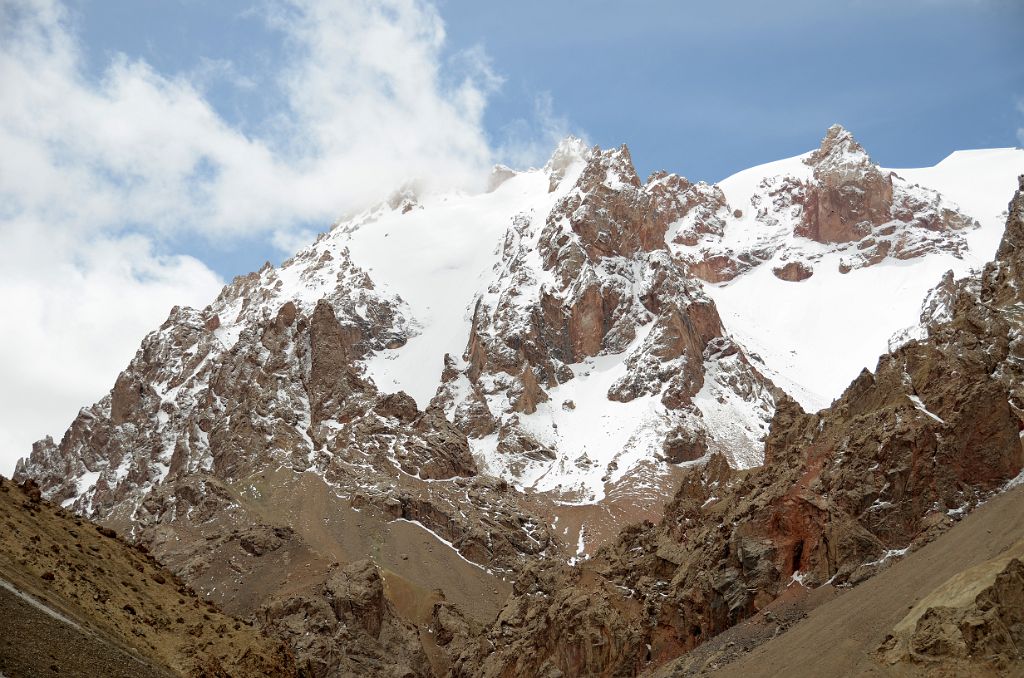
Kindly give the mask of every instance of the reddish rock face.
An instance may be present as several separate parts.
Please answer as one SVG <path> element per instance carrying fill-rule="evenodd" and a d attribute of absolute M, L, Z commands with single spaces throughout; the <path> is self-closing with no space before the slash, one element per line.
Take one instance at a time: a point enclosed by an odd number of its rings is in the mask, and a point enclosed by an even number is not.
<path fill-rule="evenodd" d="M 796 261 L 790 262 L 780 267 L 773 268 L 773 274 L 780 279 L 792 282 L 798 282 L 810 278 L 813 274 L 813 269 L 803 262 Z"/>
<path fill-rule="evenodd" d="M 893 192 L 892 177 L 879 171 L 850 133 L 838 126 L 833 126 L 828 131 L 819 149 L 812 153 L 807 162 L 813 166 L 816 184 L 810 187 L 804 199 L 803 220 L 796 230 L 797 234 L 822 243 L 845 243 L 859 240 L 870 234 L 873 228 L 892 220 Z"/>
<path fill-rule="evenodd" d="M 573 191 L 552 211 L 548 222 L 565 220 L 590 261 L 595 262 L 605 257 L 618 256 L 630 257 L 641 251 L 664 249 L 666 228 L 687 208 L 680 198 L 689 184 L 685 178 L 663 173 L 654 175 L 648 185 L 642 184 L 633 166 L 628 148 L 624 145 L 617 149 L 603 152 L 595 148 Z M 549 249 L 563 246 L 562 242 L 548 244 Z"/>
<path fill-rule="evenodd" d="M 794 230 L 795 234 L 825 244 L 858 243 L 859 256 L 851 258 L 850 267 L 872 266 L 891 255 L 901 259 L 918 257 L 941 248 L 958 254 L 965 247 L 954 232 L 976 227 L 975 222 L 919 187 L 902 182 L 896 187 L 896 174 L 882 172 L 848 131 L 835 124 L 828 131 L 820 146 L 805 162 L 813 167 L 813 181 L 790 193 L 792 202 L 802 205 L 801 219 Z"/>
<path fill-rule="evenodd" d="M 353 392 L 364 390 L 365 385 L 352 369 L 352 363 L 356 355 L 356 347 L 361 337 L 357 327 L 340 325 L 330 304 L 322 300 L 316 306 L 310 322 L 310 358 L 309 395 L 313 423 L 330 418 Z"/>
<path fill-rule="evenodd" d="M 697 184 L 686 190 L 679 221 L 670 228 L 669 239 L 673 255 L 687 265 L 692 275 L 712 283 L 727 282 L 753 268 L 771 262 L 775 270 L 794 265 L 782 275 L 790 275 L 798 262 L 809 268 L 821 257 L 822 249 L 801 239 L 828 246 L 828 252 L 842 253 L 841 270 L 845 272 L 879 263 L 887 258 L 910 259 L 942 250 L 961 257 L 968 249 L 962 232 L 979 226 L 936 192 L 910 183 L 895 174 L 881 170 L 848 131 L 837 125 L 828 130 L 819 148 L 803 160 L 808 170 L 763 178 L 749 198 L 749 205 L 729 205 L 720 189 Z M 726 237 L 727 229 L 758 233 L 756 239 Z M 743 219 L 747 206 L 754 218 Z"/>
<path fill-rule="evenodd" d="M 689 264 L 688 271 L 693 276 L 710 283 L 718 283 L 730 281 L 751 268 L 749 265 L 745 265 L 728 255 L 712 255 Z"/>

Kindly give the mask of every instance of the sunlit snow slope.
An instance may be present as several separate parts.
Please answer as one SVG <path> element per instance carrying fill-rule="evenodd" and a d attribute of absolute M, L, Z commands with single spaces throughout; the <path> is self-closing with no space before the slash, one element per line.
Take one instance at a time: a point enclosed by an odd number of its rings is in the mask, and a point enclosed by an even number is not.
<path fill-rule="evenodd" d="M 540 170 L 517 174 L 489 193 L 476 195 L 450 194 L 428 196 L 405 213 L 397 209 L 352 230 L 345 240 L 354 260 L 388 293 L 399 295 L 411 311 L 413 328 L 419 333 L 398 349 L 381 352 L 367 362 L 368 373 L 382 391 L 406 391 L 423 408 L 429 403 L 440 383 L 444 354 L 460 357 L 467 347 L 473 301 L 481 292 L 497 259 L 497 250 L 515 214 L 533 209 L 545 215 L 559 195 L 548 192 L 548 177 Z"/>
<path fill-rule="evenodd" d="M 763 265 L 729 282 L 707 286 L 729 331 L 760 356 L 773 372 L 772 378 L 807 408 L 818 409 L 831 403 L 863 368 L 873 369 L 893 333 L 917 322 L 922 299 L 948 269 L 958 277 L 990 260 L 1001 237 L 1006 207 L 1016 185 L 1016 176 L 1024 172 L 1024 149 L 956 151 L 933 168 L 893 170 L 904 179 L 938 191 L 979 222 L 981 228 L 965 234 L 971 250 L 962 259 L 944 252 L 907 260 L 886 259 L 882 263 L 840 274 L 838 253 L 824 253 L 811 278 L 797 283 L 781 280 L 772 274 L 771 265 Z M 808 176 L 805 155 L 752 168 L 727 178 L 719 184 L 732 207 L 746 208 L 746 215 L 728 222 L 725 241 L 741 246 L 758 238 L 749 199 L 762 179 L 776 175 Z"/>

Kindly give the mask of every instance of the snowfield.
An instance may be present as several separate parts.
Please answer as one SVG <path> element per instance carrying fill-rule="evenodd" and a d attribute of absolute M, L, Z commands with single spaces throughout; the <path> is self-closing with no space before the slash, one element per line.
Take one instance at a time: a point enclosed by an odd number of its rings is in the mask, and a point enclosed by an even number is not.
<path fill-rule="evenodd" d="M 902 261 L 887 259 L 879 264 L 841 274 L 839 270 L 840 253 L 823 253 L 810 279 L 795 283 L 777 279 L 768 263 L 725 283 L 705 285 L 708 293 L 714 298 L 727 330 L 764 361 L 776 383 L 809 410 L 821 409 L 838 397 L 863 368 L 873 370 L 879 356 L 888 351 L 888 340 L 895 332 L 918 323 L 922 299 L 949 269 L 959 278 L 992 259 L 1003 232 L 1007 204 L 1016 187 L 1016 177 L 1024 172 L 1024 150 L 1011 148 L 955 152 L 932 168 L 890 170 L 907 180 L 938 191 L 981 224 L 982 228 L 966 233 L 970 253 L 962 259 L 943 253 Z M 810 169 L 802 162 L 807 154 L 742 171 L 719 184 L 732 207 L 744 210 L 743 218 L 729 221 L 725 240 L 738 248 L 755 240 L 761 230 L 750 208 L 750 198 L 763 178 L 784 174 L 806 179 Z"/>

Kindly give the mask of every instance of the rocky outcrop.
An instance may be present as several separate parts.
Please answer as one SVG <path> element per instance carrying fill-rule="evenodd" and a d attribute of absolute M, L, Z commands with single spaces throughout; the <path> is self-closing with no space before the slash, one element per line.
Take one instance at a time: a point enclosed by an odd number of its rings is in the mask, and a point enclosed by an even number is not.
<path fill-rule="evenodd" d="M 813 269 L 803 262 L 798 261 L 790 262 L 778 267 L 773 268 L 773 274 L 780 279 L 792 282 L 799 282 L 807 279 L 813 275 Z"/>
<path fill-rule="evenodd" d="M 455 661 L 452 672 L 454 676 L 494 677 L 503 676 L 635 675 L 648 659 L 644 634 L 637 623 L 641 616 L 641 609 L 632 601 L 624 601 L 611 583 L 559 564 L 546 563 L 531 567 L 517 580 L 512 597 L 500 613 L 494 625 Z"/>
<path fill-rule="evenodd" d="M 892 176 L 882 172 L 872 163 L 862 147 L 847 130 L 835 124 L 827 132 L 820 146 L 805 161 L 813 170 L 814 184 L 810 185 L 802 196 L 803 204 L 802 218 L 795 230 L 795 234 L 826 244 L 858 241 L 868 235 L 874 228 L 890 221 L 893 202 L 893 189 Z"/>
<path fill-rule="evenodd" d="M 981 281 L 983 297 L 1000 306 L 1010 306 L 1019 300 L 1024 284 L 1024 176 L 1019 177 L 1020 189 L 1008 207 L 1007 230 L 1000 243 L 995 259 L 986 265 Z"/>
<path fill-rule="evenodd" d="M 777 277 L 791 282 L 808 278 L 826 255 L 838 254 L 841 273 L 874 265 L 889 258 L 910 259 L 944 251 L 961 258 L 968 248 L 963 233 L 979 225 L 934 191 L 909 183 L 895 173 L 880 169 L 849 131 L 838 125 L 831 126 L 817 149 L 803 159 L 802 166 L 777 175 L 764 177 L 749 196 L 749 205 L 729 205 L 722 191 L 694 185 L 686 194 L 690 208 L 668 234 L 673 255 L 685 262 L 692 274 L 711 283 L 726 282 L 762 264 L 770 264 Z"/>
<path fill-rule="evenodd" d="M 433 675 L 419 640 L 416 627 L 398 617 L 392 605 L 384 594 L 384 585 L 378 569 L 369 561 L 364 560 L 331 570 L 325 581 L 308 589 L 306 593 L 272 601 L 265 605 L 260 616 L 262 623 L 288 641 L 311 668 L 313 675 L 360 675 L 364 676 L 425 677 Z"/>
<path fill-rule="evenodd" d="M 956 670 L 965 673 L 979 673 L 981 668 L 1003 673 L 1024 664 L 1024 565 L 1020 557 L 1001 557 L 993 561 L 977 566 L 954 577 L 919 603 L 894 629 L 879 649 L 879 659 L 887 666 L 911 664 L 937 670 Z"/>

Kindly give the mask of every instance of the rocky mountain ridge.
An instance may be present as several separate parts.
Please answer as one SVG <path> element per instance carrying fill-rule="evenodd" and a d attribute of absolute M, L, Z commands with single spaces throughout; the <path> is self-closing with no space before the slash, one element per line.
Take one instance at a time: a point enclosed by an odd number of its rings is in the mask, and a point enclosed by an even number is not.
<path fill-rule="evenodd" d="M 730 204 L 720 188 L 704 186 L 694 192 L 692 215 L 678 224 L 670 240 L 675 254 L 689 263 L 691 274 L 709 282 L 723 282 L 763 264 L 771 266 L 774 276 L 796 283 L 810 277 L 825 253 L 841 253 L 839 269 L 842 273 L 878 264 L 887 259 L 907 260 L 943 250 L 961 258 L 969 248 L 961 233 L 980 227 L 978 222 L 934 190 L 909 182 L 894 172 L 880 169 L 848 130 L 836 124 L 828 130 L 819 148 L 787 167 L 788 172 L 764 177 L 756 184 L 746 204 Z M 742 237 L 727 232 L 730 220 L 744 225 Z"/>
<path fill-rule="evenodd" d="M 580 568 L 547 561 L 533 565 L 517 580 L 513 594 L 484 636 L 467 646 L 456 665 L 455 675 L 634 675 L 663 664 L 760 611 L 792 587 L 849 586 L 865 580 L 894 560 L 930 541 L 981 502 L 1022 475 L 1024 455 L 1020 432 L 1024 429 L 1024 297 L 1019 286 L 1024 239 L 1024 179 L 1022 175 L 996 258 L 976 277 L 957 281 L 952 292 L 948 318 L 928 324 L 926 339 L 913 340 L 881 358 L 874 373 L 865 371 L 833 406 L 816 414 L 805 413 L 791 398 L 780 401 L 766 445 L 763 467 L 738 472 L 717 454 L 703 468 L 690 470 L 660 523 L 632 526 Z M 975 662 L 997 669 L 1024 664 L 1024 657 L 1009 644 L 1011 657 L 975 656 Z M 995 596 L 1015 601 L 1019 579 L 1008 569 Z M 982 647 L 987 643 L 947 630 L 956 643 Z"/>
<path fill-rule="evenodd" d="M 286 263 L 237 278 L 204 310 L 178 308 L 149 336 L 107 397 L 82 411 L 60 442 L 39 441 L 16 475 L 37 479 L 47 497 L 123 531 L 235 615 L 252 616 L 291 641 L 301 659 L 326 674 L 343 670 L 387 671 L 396 661 L 415 675 L 546 670 L 634 671 L 673 656 L 741 619 L 778 594 L 794 573 L 809 584 L 855 580 L 929 530 L 927 505 L 965 511 L 1019 466 L 1006 435 L 1020 404 L 987 408 L 999 390 L 1017 382 L 1012 324 L 973 309 L 985 284 L 1004 309 L 1014 307 L 1018 262 L 1006 239 L 987 283 L 944 283 L 916 337 L 945 332 L 944 339 L 911 342 L 895 351 L 903 362 L 859 379 L 829 412 L 807 415 L 793 398 L 801 393 L 730 330 L 718 310 L 719 292 L 706 282 L 719 250 L 704 246 L 746 224 L 720 189 L 662 172 L 641 183 L 625 147 L 603 151 L 569 139 L 540 171 L 495 173 L 491 192 L 480 196 L 417 196 L 412 190 L 341 223 Z M 769 258 L 809 266 L 869 249 L 882 257 L 850 268 L 851 276 L 898 258 L 964 257 L 973 222 L 938 196 L 878 170 L 847 131 L 833 127 L 781 204 L 789 219 Z M 606 602 L 583 621 L 554 612 L 547 617 L 583 635 L 569 643 L 547 627 L 548 645 L 536 646 L 538 592 L 577 610 L 581 590 Z M 928 455 L 952 459 L 981 439 L 993 457 L 980 467 L 922 469 Z M 354 626 L 351 608 L 334 604 L 342 593 L 371 600 L 376 623 Z M 658 600 L 674 567 L 697 578 L 678 582 L 693 600 Z M 743 521 L 770 546 L 753 546 L 708 520 Z M 485 648 L 499 637 L 539 658 L 537 667 Z M 723 552 L 740 563 L 731 579 L 702 579 Z M 659 527 L 617 533 L 623 525 L 664 515 Z M 815 284 L 795 265 L 781 276 L 795 286 Z M 508 592 L 510 579 L 517 583 L 496 630 L 487 627 Z M 849 422 L 884 417 L 887 428 L 858 431 Z M 611 544 L 583 570 L 563 565 Z M 937 373 L 953 364 L 960 380 L 940 385 Z M 759 228 L 780 229 L 770 210 L 758 213 Z M 820 482 L 847 498 L 821 499 Z M 998 367 L 1006 373 L 991 383 L 981 372 Z M 345 565 L 370 556 L 379 568 Z M 805 446 L 823 450 L 809 468 Z M 696 555 L 678 540 L 709 545 Z M 764 268 L 754 262 L 733 283 Z M 859 459 L 873 445 L 884 458 Z M 956 383 L 972 400 L 946 392 Z"/>

